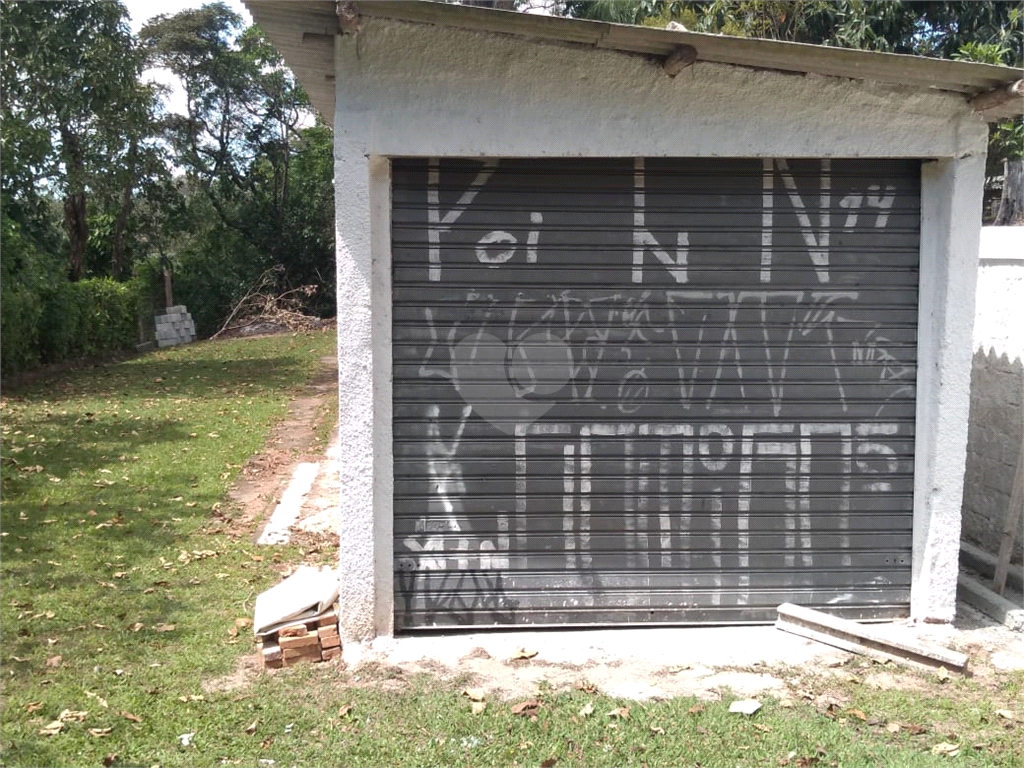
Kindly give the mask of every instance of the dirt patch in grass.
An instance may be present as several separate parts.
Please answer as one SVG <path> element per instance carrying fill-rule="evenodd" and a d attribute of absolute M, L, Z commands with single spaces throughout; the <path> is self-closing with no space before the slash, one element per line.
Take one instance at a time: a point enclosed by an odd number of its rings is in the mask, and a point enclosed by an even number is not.
<path fill-rule="evenodd" d="M 255 541 L 261 525 L 270 514 L 291 478 L 294 467 L 300 462 L 321 460 L 322 445 L 318 435 L 323 414 L 330 411 L 327 401 L 337 397 L 337 359 L 333 356 L 326 356 L 320 359 L 320 370 L 294 399 L 290 400 L 286 416 L 274 428 L 262 451 L 250 458 L 229 490 L 228 497 L 231 514 L 220 519 L 220 532 L 237 537 L 248 537 Z M 297 543 L 305 549 L 314 549 L 333 544 L 336 550 L 337 537 L 308 535 L 305 540 Z"/>
<path fill-rule="evenodd" d="M 930 687 L 922 678 L 917 675 L 886 670 L 867 674 L 863 678 L 863 683 L 866 687 L 884 691 L 893 690 L 900 690 L 909 692 L 918 691 L 927 691 Z"/>
<path fill-rule="evenodd" d="M 246 688 L 252 685 L 264 671 L 258 654 L 248 654 L 238 658 L 235 670 L 229 674 L 221 677 L 203 681 L 202 687 L 205 693 L 221 693 L 234 691 Z"/>

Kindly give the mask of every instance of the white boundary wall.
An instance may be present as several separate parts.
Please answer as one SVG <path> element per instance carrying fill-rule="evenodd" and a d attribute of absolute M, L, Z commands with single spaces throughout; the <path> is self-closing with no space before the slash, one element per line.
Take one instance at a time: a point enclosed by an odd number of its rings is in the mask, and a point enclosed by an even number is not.
<path fill-rule="evenodd" d="M 656 61 L 609 51 L 530 42 L 510 36 L 365 18 L 359 35 L 336 37 L 335 182 L 336 186 L 340 431 L 345 453 L 341 467 L 341 626 L 347 639 L 364 639 L 393 632 L 390 179 L 391 156 L 538 157 L 897 157 L 926 159 L 922 172 L 922 227 L 912 611 L 917 619 L 948 621 L 954 616 L 971 360 L 971 337 L 987 127 L 958 95 L 816 76 L 800 76 L 699 62 L 671 80 Z"/>
<path fill-rule="evenodd" d="M 963 537 L 993 554 L 997 552 L 1024 432 L 1024 294 L 1024 227 L 987 227 L 982 229 L 974 329 L 974 355 L 971 386 L 970 421 L 963 501 Z M 1020 561 L 1024 536 L 1018 536 L 1014 559 Z"/>

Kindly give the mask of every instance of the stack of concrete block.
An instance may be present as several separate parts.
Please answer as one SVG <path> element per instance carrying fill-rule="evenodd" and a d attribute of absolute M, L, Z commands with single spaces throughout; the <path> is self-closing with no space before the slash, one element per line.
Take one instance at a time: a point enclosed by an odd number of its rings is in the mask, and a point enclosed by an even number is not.
<path fill-rule="evenodd" d="M 281 627 L 261 637 L 261 657 L 266 668 L 279 668 L 293 665 L 303 661 L 317 662 L 330 660 L 340 656 L 342 651 L 338 625 L 338 615 L 336 605 L 325 613 Z"/>
<path fill-rule="evenodd" d="M 166 347 L 193 341 L 196 335 L 194 321 L 184 305 L 180 305 L 167 308 L 166 314 L 156 317 L 156 340 L 158 347 Z"/>

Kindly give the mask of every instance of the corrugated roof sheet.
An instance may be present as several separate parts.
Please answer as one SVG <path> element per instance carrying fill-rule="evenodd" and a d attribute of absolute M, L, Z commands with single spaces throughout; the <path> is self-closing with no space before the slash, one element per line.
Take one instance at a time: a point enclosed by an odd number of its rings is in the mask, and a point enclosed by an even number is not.
<path fill-rule="evenodd" d="M 435 2 L 396 2 L 368 0 L 355 3 L 361 16 L 454 27 L 489 33 L 512 35 L 533 40 L 620 51 L 625 54 L 665 58 L 681 45 L 694 46 L 699 61 L 771 70 L 847 78 L 963 93 L 968 98 L 1000 93 L 1022 78 L 1022 70 L 1002 66 L 749 38 L 744 38 L 503 11 Z M 340 29 L 334 0 L 243 0 L 257 22 L 276 45 L 324 117 L 334 114 L 333 37 Z M 996 104 L 984 104 L 1000 100 L 989 95 L 979 106 L 987 106 L 981 114 L 991 122 L 1024 113 L 1024 97 L 1017 95 Z"/>

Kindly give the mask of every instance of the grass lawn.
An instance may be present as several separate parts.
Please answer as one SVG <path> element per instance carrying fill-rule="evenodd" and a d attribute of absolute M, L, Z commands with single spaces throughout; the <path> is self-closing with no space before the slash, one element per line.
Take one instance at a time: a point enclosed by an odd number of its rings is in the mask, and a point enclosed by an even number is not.
<path fill-rule="evenodd" d="M 649 765 L 840 766 L 881 765 L 1020 766 L 1024 761 L 1021 673 L 988 680 L 913 676 L 913 690 L 874 690 L 859 683 L 862 661 L 827 679 L 804 678 L 787 700 L 763 698 L 764 708 L 752 717 L 727 713 L 729 700 L 702 704 L 687 698 L 640 704 L 607 698 L 585 684 L 569 691 L 538 690 L 529 704 L 493 700 L 477 715 L 462 690 L 473 681 L 408 675 L 399 669 L 326 663 L 265 673 L 258 668 L 248 627 L 256 595 L 279 580 L 281 572 L 311 556 L 293 547 L 255 548 L 248 536 L 233 534 L 225 491 L 248 458 L 260 450 L 293 393 L 314 374 L 320 358 L 334 351 L 333 331 L 198 344 L 155 353 L 104 368 L 58 375 L 3 398 L 0 542 L 0 695 L 0 762 L 6 766 L 164 766 L 519 765 L 526 766 Z M 841 704 L 823 705 L 820 693 L 828 691 Z"/>

